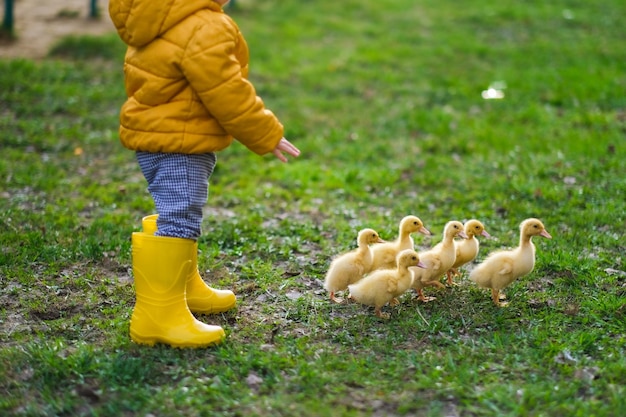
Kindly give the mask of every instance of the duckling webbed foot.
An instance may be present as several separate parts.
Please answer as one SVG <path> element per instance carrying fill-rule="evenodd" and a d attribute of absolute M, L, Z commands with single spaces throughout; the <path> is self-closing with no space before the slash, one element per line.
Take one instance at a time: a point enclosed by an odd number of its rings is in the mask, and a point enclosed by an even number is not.
<path fill-rule="evenodd" d="M 424 295 L 422 289 L 418 290 L 417 289 L 418 299 L 419 300 L 423 302 L 428 302 L 432 301 L 436 299 L 436 297 L 427 297 Z"/>
<path fill-rule="evenodd" d="M 375 315 L 380 318 L 383 319 L 387 320 L 390 318 L 390 314 L 388 313 L 383 313 L 379 307 L 375 308 Z"/>
<path fill-rule="evenodd" d="M 450 286 L 458 286 L 459 284 L 454 281 L 453 282 L 453 278 L 459 275 L 458 270 L 456 269 L 452 269 L 446 272 L 447 278 L 447 284 Z"/>
<path fill-rule="evenodd" d="M 500 301 L 506 299 L 506 295 L 501 293 L 497 289 L 493 289 L 491 290 L 492 294 L 492 300 L 495 305 L 499 307 L 504 307 L 508 306 L 509 303 L 504 301 Z"/>
<path fill-rule="evenodd" d="M 340 304 L 344 302 L 344 299 L 339 297 L 336 297 L 334 292 L 331 292 L 330 295 L 330 300 L 338 304 Z"/>
<path fill-rule="evenodd" d="M 400 304 L 400 302 L 397 298 L 393 298 L 389 303 L 391 306 L 395 306 Z"/>

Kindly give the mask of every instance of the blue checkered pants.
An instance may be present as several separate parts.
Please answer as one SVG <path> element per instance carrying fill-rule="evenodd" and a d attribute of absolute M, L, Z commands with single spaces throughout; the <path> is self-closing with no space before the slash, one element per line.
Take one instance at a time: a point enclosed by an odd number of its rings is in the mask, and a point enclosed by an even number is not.
<path fill-rule="evenodd" d="M 198 154 L 154 153 L 137 151 L 136 157 L 144 176 L 148 183 L 148 189 L 154 201 L 158 215 L 156 235 L 161 236 L 176 237 L 196 240 L 201 234 L 201 225 L 203 214 L 203 208 L 207 201 L 208 193 L 209 179 L 213 172 L 216 161 L 216 153 Z"/>

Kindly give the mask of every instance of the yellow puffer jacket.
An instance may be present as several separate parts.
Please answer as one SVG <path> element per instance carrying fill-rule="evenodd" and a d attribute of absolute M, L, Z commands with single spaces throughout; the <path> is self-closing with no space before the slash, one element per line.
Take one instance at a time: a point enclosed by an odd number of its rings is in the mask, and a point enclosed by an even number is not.
<path fill-rule="evenodd" d="M 235 22 L 224 12 L 219 4 L 211 0 L 109 0 L 109 13 L 121 38 L 128 46 L 124 65 L 126 90 L 128 97 L 121 110 L 120 138 L 124 146 L 130 149 L 152 152 L 181 153 L 193 154 L 219 151 L 229 146 L 235 138 L 256 153 L 261 155 L 272 151 L 284 135 L 283 127 L 271 111 L 267 110 L 247 78 L 249 57 L 247 45 Z"/>

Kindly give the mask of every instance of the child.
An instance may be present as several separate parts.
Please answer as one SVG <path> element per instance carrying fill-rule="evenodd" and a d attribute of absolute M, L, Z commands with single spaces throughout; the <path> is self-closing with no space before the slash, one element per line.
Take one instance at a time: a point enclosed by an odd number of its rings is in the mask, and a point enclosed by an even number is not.
<path fill-rule="evenodd" d="M 197 239 L 201 233 L 202 210 L 208 196 L 208 182 L 216 162 L 215 152 L 225 149 L 235 138 L 258 155 L 271 153 L 283 162 L 287 162 L 286 154 L 297 158 L 299 150 L 283 137 L 283 127 L 273 113 L 266 109 L 248 79 L 248 47 L 238 27 L 222 8 L 229 0 L 109 0 L 109 11 L 120 37 L 128 46 L 124 66 L 127 100 L 121 108 L 120 138 L 123 146 L 135 151 L 158 214 L 143 219 L 143 231 L 132 235 L 133 270 L 136 293 L 136 302 L 130 324 L 130 337 L 136 343 L 152 345 L 158 342 L 177 347 L 202 347 L 221 342 L 224 336 L 223 328 L 205 324 L 195 319 L 191 312 L 214 313 L 225 311 L 235 306 L 236 298 L 232 292 L 212 289 L 204 283 L 197 270 Z"/>

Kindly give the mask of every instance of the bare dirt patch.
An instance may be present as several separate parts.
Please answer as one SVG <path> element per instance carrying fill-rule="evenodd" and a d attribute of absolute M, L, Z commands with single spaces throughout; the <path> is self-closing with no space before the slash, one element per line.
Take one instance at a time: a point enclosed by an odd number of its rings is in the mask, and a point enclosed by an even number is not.
<path fill-rule="evenodd" d="M 45 57 L 53 44 L 63 37 L 73 35 L 100 35 L 112 32 L 115 30 L 108 14 L 108 0 L 98 0 L 97 5 L 100 12 L 100 17 L 95 19 L 89 17 L 90 7 L 90 0 L 14 0 L 14 28 L 17 39 L 10 41 L 0 40 L 0 58 L 22 58 L 40 59 Z M 0 18 L 5 16 L 5 2 L 0 0 Z"/>

